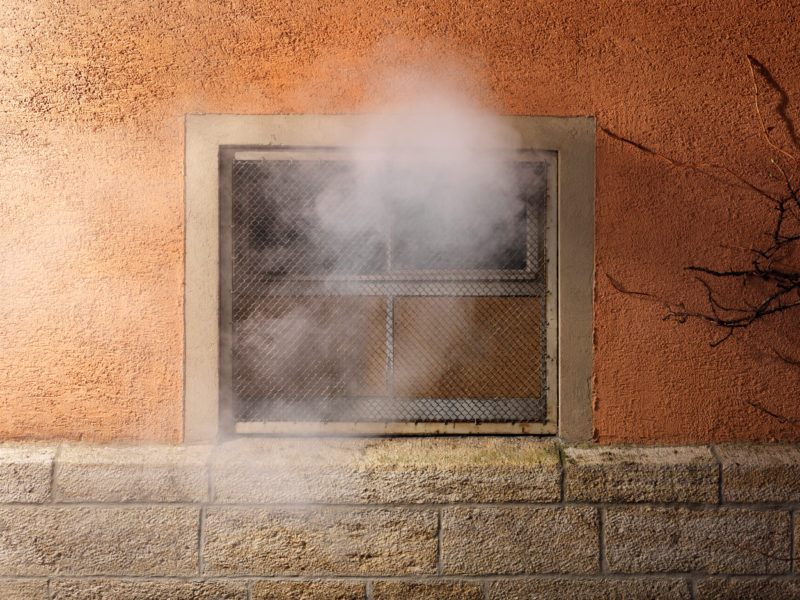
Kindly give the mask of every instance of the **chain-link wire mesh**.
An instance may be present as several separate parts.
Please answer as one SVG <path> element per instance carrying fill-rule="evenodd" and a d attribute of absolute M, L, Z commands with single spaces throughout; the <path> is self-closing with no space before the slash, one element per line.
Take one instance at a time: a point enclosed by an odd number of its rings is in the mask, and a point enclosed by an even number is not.
<path fill-rule="evenodd" d="M 508 180 L 466 191 L 469 199 L 443 197 L 459 187 L 406 171 L 378 171 L 351 160 L 270 160 L 234 159 L 231 172 L 232 238 L 232 389 L 234 418 L 239 421 L 406 422 L 481 422 L 544 421 L 546 417 L 546 352 L 544 219 L 546 198 L 546 163 L 526 160 L 504 161 Z"/>

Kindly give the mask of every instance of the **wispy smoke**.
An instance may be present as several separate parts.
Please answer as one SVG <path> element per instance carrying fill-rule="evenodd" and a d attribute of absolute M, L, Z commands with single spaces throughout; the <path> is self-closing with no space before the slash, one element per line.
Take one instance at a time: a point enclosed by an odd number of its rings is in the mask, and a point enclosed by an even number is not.
<path fill-rule="evenodd" d="M 464 268 L 491 268 L 511 246 L 519 245 L 519 229 L 524 206 L 520 197 L 517 173 L 506 159 L 491 154 L 496 147 L 515 148 L 518 144 L 517 133 L 491 115 L 480 110 L 466 99 L 444 90 L 432 90 L 403 104 L 388 107 L 373 116 L 357 142 L 363 153 L 352 156 L 354 193 L 342 203 L 338 215 L 348 215 L 346 219 L 331 219 L 324 194 L 317 203 L 317 212 L 323 229 L 359 236 L 362 228 L 388 230 L 396 246 L 392 267 L 397 269 Z M 369 218 L 353 218 L 362 214 Z"/>
<path fill-rule="evenodd" d="M 337 420 L 336 411 L 345 406 L 358 418 L 356 398 L 391 396 L 393 351 L 393 316 L 386 299 L 396 295 L 471 295 L 435 278 L 415 291 L 398 283 L 392 290 L 379 286 L 419 271 L 530 270 L 532 256 L 537 262 L 526 212 L 532 185 L 538 185 L 531 171 L 510 160 L 520 141 L 514 129 L 452 90 L 417 81 L 415 96 L 375 111 L 362 131 L 357 132 L 356 143 L 334 162 L 308 162 L 288 170 L 279 166 L 259 184 L 269 189 L 260 197 L 270 221 L 244 233 L 239 255 L 260 278 L 299 276 L 277 285 L 278 298 L 243 305 L 235 325 L 235 369 L 243 382 L 238 393 L 253 398 L 289 399 L 282 419 L 310 420 L 299 399 L 327 399 L 326 419 Z M 464 348 L 465 329 L 476 328 L 480 337 L 480 315 L 473 314 L 469 300 L 459 304 L 461 324 L 456 331 L 443 327 L 438 334 L 436 349 L 456 347 L 432 358 L 421 375 L 430 385 L 408 386 L 409 373 L 404 373 L 405 388 L 444 389 L 435 382 L 457 362 L 476 363 L 475 352 L 493 353 L 495 348 Z M 293 290 L 316 278 L 316 292 L 299 299 Z M 280 195 L 280 189 L 303 189 L 305 196 Z M 337 403 L 334 398 L 347 398 L 350 404 Z"/>

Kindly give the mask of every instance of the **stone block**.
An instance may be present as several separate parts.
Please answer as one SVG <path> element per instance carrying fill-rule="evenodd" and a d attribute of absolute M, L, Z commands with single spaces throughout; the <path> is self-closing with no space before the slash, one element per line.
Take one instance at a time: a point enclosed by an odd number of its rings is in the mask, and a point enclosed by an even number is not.
<path fill-rule="evenodd" d="M 795 600 L 800 598 L 800 580 L 780 580 L 765 578 L 710 578 L 699 580 L 696 585 L 697 591 L 696 600 Z"/>
<path fill-rule="evenodd" d="M 558 447 L 551 441 L 543 442 L 532 438 L 474 437 L 465 436 L 440 438 L 398 438 L 373 441 L 366 446 L 363 457 L 358 466 L 359 470 L 367 476 L 367 500 L 377 502 L 476 503 L 515 502 L 558 502 L 561 495 L 561 466 Z"/>
<path fill-rule="evenodd" d="M 688 582 L 680 579 L 630 578 L 603 578 L 561 578 L 506 580 L 493 583 L 489 592 L 489 600 L 617 600 L 689 600 L 691 596 Z"/>
<path fill-rule="evenodd" d="M 482 586 L 478 583 L 456 582 L 438 582 L 432 583 L 410 582 L 376 581 L 373 585 L 373 600 L 483 600 Z"/>
<path fill-rule="evenodd" d="M 739 444 L 717 446 L 722 465 L 722 479 L 723 501 L 744 503 L 763 502 L 800 502 L 800 446 L 784 444 L 775 445 Z"/>
<path fill-rule="evenodd" d="M 58 458 L 55 473 L 57 500 L 65 502 L 91 501 L 96 502 L 202 502 L 208 500 L 208 482 L 207 465 L 211 448 L 207 446 L 172 446 L 168 445 L 110 446 L 71 444 L 63 446 Z"/>
<path fill-rule="evenodd" d="M 215 503 L 257 504 L 328 503 L 358 503 L 363 493 L 359 482 L 354 464 L 356 458 L 363 450 L 364 440 L 341 438 L 242 438 L 221 445 L 215 453 L 211 467 L 212 486 Z"/>
<path fill-rule="evenodd" d="M 44 502 L 50 499 L 51 489 L 51 476 L 54 457 L 58 446 L 52 444 L 10 443 L 2 443 L 0 447 L 0 503 L 35 503 Z"/>
<path fill-rule="evenodd" d="M 565 447 L 565 495 L 567 500 L 589 502 L 676 502 L 717 503 L 719 484 L 718 465 L 709 448 L 700 446 L 664 447 Z"/>
<path fill-rule="evenodd" d="M 0 597 L 4 600 L 49 600 L 47 585 L 47 580 L 0 580 Z"/>
<path fill-rule="evenodd" d="M 51 584 L 52 600 L 173 600 L 247 600 L 247 583 L 242 581 L 178 581 L 174 580 L 162 581 L 145 581 L 102 579 L 82 579 L 80 580 L 54 580 Z"/>
<path fill-rule="evenodd" d="M 215 501 L 219 503 L 411 503 L 490 502 L 553 502 L 559 500 L 561 471 L 558 450 L 554 443 L 522 438 L 479 437 L 374 439 L 296 438 L 246 439 L 224 444 L 214 458 L 212 473 Z"/>
<path fill-rule="evenodd" d="M 688 572 L 740 574 L 787 573 L 790 565 L 790 514 L 782 511 L 764 511 L 735 508 L 724 508 L 717 510 L 694 510 L 686 508 L 647 507 L 609 508 L 605 524 L 606 556 L 611 571 L 631 573 L 652 572 Z"/>
<path fill-rule="evenodd" d="M 590 573 L 599 571 L 599 548 L 598 511 L 589 507 L 496 507 L 474 508 L 459 507 L 445 510 L 442 517 L 442 560 L 444 572 L 448 574 Z"/>
<path fill-rule="evenodd" d="M 112 575 L 157 575 L 170 576 L 197 574 L 199 510 L 185 507 L 113 507 L 91 506 L 85 507 L 21 506 L 0 508 L 0 575 L 11 576 L 86 575 L 105 574 Z"/>
<path fill-rule="evenodd" d="M 437 546 L 437 514 L 432 511 L 373 509 L 301 509 L 297 510 L 213 507 L 208 509 L 205 521 L 203 556 L 205 573 L 219 575 L 293 575 L 297 574 L 336 575 L 382 575 L 431 574 L 436 572 Z"/>
<path fill-rule="evenodd" d="M 362 600 L 366 597 L 365 584 L 354 582 L 328 581 L 258 581 L 253 584 L 252 600 Z"/>

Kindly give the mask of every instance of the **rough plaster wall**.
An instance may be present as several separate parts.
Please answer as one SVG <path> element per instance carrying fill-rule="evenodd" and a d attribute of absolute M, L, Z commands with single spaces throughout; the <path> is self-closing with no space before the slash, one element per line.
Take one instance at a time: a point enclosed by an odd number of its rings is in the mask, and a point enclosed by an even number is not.
<path fill-rule="evenodd" d="M 456 62 L 455 82 L 499 113 L 596 116 L 599 123 L 674 156 L 763 167 L 765 157 L 754 118 L 744 55 L 750 53 L 761 59 L 790 93 L 789 115 L 797 115 L 800 74 L 796 30 L 800 9 L 788 2 L 633 3 L 394 1 L 359 2 L 254 0 L 206 1 L 8 0 L 0 6 L 0 267 L 0 437 L 179 440 L 181 436 L 183 115 L 188 112 L 288 113 L 364 111 L 399 91 L 382 85 L 382 74 L 419 63 L 436 71 L 443 62 Z M 600 134 L 597 141 L 595 364 L 595 430 L 599 441 L 668 441 L 750 439 L 800 439 L 798 430 L 749 406 L 746 399 L 791 417 L 800 417 L 796 395 L 800 373 L 770 357 L 770 343 L 789 351 L 798 320 L 783 319 L 775 336 L 765 328 L 710 352 L 708 329 L 662 321 L 660 306 L 615 293 L 604 276 L 607 272 L 626 285 L 671 299 L 700 300 L 699 289 L 680 268 L 698 260 L 725 267 L 735 255 L 731 233 L 757 234 L 756 201 L 742 193 L 696 175 L 669 168 Z"/>

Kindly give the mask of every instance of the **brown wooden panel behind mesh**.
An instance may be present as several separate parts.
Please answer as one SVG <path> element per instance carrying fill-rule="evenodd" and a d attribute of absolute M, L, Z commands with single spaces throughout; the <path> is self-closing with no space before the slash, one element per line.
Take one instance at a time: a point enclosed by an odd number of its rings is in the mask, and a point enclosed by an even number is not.
<path fill-rule="evenodd" d="M 237 343 L 234 350 L 235 390 L 240 397 L 294 400 L 298 420 L 307 415 L 302 400 L 336 397 L 385 396 L 387 392 L 386 378 L 385 299 L 380 297 L 267 297 L 254 302 L 247 317 L 238 319 L 234 328 Z"/>
<path fill-rule="evenodd" d="M 542 391 L 541 354 L 542 350 L 543 304 L 541 298 L 495 297 L 431 297 L 425 298 L 405 297 L 394 300 L 394 393 L 402 397 L 425 398 L 495 398 L 538 397 Z"/>

